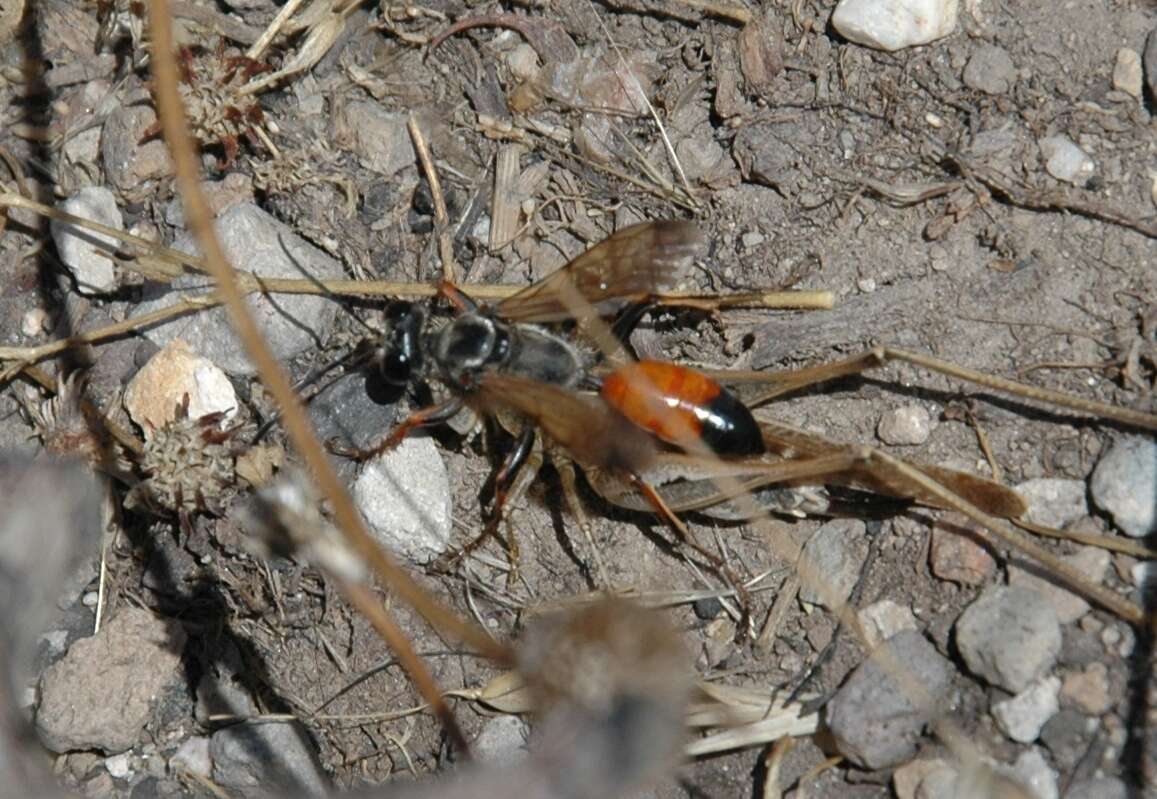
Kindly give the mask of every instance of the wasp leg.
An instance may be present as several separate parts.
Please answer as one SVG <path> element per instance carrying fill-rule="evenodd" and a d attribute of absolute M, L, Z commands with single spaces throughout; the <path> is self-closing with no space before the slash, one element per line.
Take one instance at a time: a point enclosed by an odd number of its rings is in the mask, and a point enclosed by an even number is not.
<path fill-rule="evenodd" d="M 473 299 L 467 295 L 458 287 L 454 283 L 444 280 L 439 286 L 439 294 L 447 300 L 452 305 L 454 309 L 460 313 L 468 313 L 478 310 L 479 304 Z"/>
<path fill-rule="evenodd" d="M 819 366 L 781 372 L 748 373 L 728 376 L 726 372 L 708 372 L 723 381 L 752 382 L 769 382 L 774 386 L 756 397 L 745 398 L 750 405 L 760 405 L 780 396 L 820 383 L 882 367 L 891 362 L 902 362 L 1026 399 L 1097 416 L 1135 427 L 1157 430 L 1157 415 L 1120 407 L 987 374 L 927 355 L 884 346 L 879 346 L 846 359 Z"/>
<path fill-rule="evenodd" d="M 368 460 L 396 447 L 415 430 L 422 427 L 446 421 L 461 411 L 464 406 L 462 398 L 454 396 L 438 404 L 421 409 L 413 413 L 394 428 L 379 444 L 367 449 L 346 446 L 332 439 L 327 442 L 327 447 L 332 453 L 359 461 Z"/>
<path fill-rule="evenodd" d="M 703 547 L 694 537 L 690 530 L 682 520 L 669 506 L 654 486 L 636 474 L 628 473 L 623 476 L 631 486 L 645 498 L 652 508 L 675 532 L 681 542 L 691 548 L 710 563 L 712 567 L 734 589 L 739 605 L 739 618 L 737 622 L 738 637 L 743 641 L 749 636 L 751 629 L 751 601 L 747 589 L 723 557 Z"/>
<path fill-rule="evenodd" d="M 535 429 L 528 425 L 520 434 L 513 449 L 506 457 L 495 477 L 495 496 L 490 516 L 482 532 L 457 551 L 441 558 L 440 566 L 445 569 L 456 563 L 492 538 L 500 538 L 498 529 L 503 519 L 505 507 L 510 500 L 520 497 L 534 480 L 542 463 L 541 451 L 535 447 Z M 516 581 L 519 573 L 520 551 L 514 530 L 508 527 L 505 542 L 511 569 L 507 578 L 508 584 Z"/>
<path fill-rule="evenodd" d="M 600 588 L 608 591 L 612 590 L 610 579 L 594 539 L 589 518 L 586 514 L 578 495 L 577 484 L 577 476 L 574 462 L 561 451 L 557 452 L 551 451 L 551 460 L 558 472 L 564 497 L 570 511 L 589 546 Z"/>

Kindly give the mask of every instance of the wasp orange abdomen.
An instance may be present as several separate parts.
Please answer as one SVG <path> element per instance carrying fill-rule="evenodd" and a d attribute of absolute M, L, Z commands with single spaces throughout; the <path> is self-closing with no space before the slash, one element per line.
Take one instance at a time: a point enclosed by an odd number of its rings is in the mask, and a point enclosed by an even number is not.
<path fill-rule="evenodd" d="M 621 367 L 604 379 L 601 389 L 603 399 L 634 424 L 651 432 L 662 440 L 690 449 L 689 442 L 699 441 L 720 455 L 738 455 L 761 454 L 764 450 L 761 432 L 749 409 L 716 381 L 698 371 L 667 362 L 645 360 Z"/>

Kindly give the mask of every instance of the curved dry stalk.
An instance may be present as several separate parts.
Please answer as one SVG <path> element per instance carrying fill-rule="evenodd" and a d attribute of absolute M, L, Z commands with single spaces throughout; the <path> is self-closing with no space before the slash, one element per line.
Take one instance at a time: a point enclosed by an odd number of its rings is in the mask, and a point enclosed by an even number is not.
<path fill-rule="evenodd" d="M 191 229 L 206 255 L 206 264 L 216 280 L 220 296 L 247 351 L 280 408 L 289 437 L 309 467 L 322 492 L 333 505 L 335 518 L 353 549 L 363 556 L 382 580 L 439 631 L 499 660 L 509 660 L 509 649 L 495 642 L 484 632 L 463 621 L 429 595 L 376 545 L 318 442 L 288 378 L 260 334 L 213 229 L 212 218 L 200 186 L 199 170 L 177 89 L 178 71 L 173 52 L 171 21 L 165 0 L 150 0 L 149 9 L 159 118 L 174 158 L 176 181 L 187 211 Z M 388 643 L 403 662 L 420 693 L 434 706 L 444 705 L 434 680 L 399 628 L 380 628 Z M 465 749 L 465 740 L 451 715 L 442 719 L 451 733 Z"/>

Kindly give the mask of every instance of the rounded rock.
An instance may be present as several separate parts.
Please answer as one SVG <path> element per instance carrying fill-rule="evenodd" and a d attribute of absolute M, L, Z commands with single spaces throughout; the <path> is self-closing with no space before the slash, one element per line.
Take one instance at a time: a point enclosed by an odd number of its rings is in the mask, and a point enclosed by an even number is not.
<path fill-rule="evenodd" d="M 1036 592 L 1025 588 L 995 586 L 985 591 L 959 617 L 955 626 L 956 643 L 968 668 L 988 682 L 1015 693 L 1023 691 L 1034 681 L 1048 673 L 1053 668 L 1061 646 L 1061 632 L 1056 613 L 1046 599 Z"/>
<path fill-rule="evenodd" d="M 1061 685 L 1059 678 L 1052 676 L 1034 682 L 1025 690 L 1013 697 L 993 703 L 992 714 L 998 726 L 1010 739 L 1022 743 L 1030 743 L 1038 738 L 1044 725 L 1060 710 L 1058 696 Z"/>
<path fill-rule="evenodd" d="M 209 739 L 209 756 L 212 766 L 212 780 L 242 797 L 267 797 L 279 794 L 326 796 L 329 785 L 307 730 L 299 721 L 286 722 L 244 722 L 220 729 Z"/>
<path fill-rule="evenodd" d="M 35 723 L 45 746 L 58 752 L 82 749 L 96 749 L 112 754 L 125 751 L 134 745 L 150 716 L 153 701 L 178 676 L 186 634 L 178 622 L 157 617 L 147 610 L 127 607 L 112 618 L 97 635 L 75 642 L 63 659 L 48 668 L 42 676 L 40 687 L 41 700 L 36 712 Z"/>
<path fill-rule="evenodd" d="M 891 51 L 929 43 L 952 33 L 956 25 L 959 0 L 840 0 L 831 18 L 832 28 L 850 41 L 872 48 Z"/>
<path fill-rule="evenodd" d="M 227 256 L 233 264 L 262 277 L 320 280 L 336 279 L 344 276 L 340 264 L 293 232 L 289 227 L 255 205 L 242 203 L 232 207 L 216 220 L 215 229 Z M 255 293 L 245 299 L 257 324 L 277 359 L 286 361 L 313 346 L 325 336 L 337 313 L 337 306 L 331 298 L 305 295 L 267 295 Z M 228 373 L 250 375 L 256 371 L 222 307 L 181 316 L 146 328 L 143 334 L 160 347 L 178 338 L 185 340 L 198 352 Z M 167 286 L 151 286 L 146 289 L 146 300 L 135 307 L 132 316 L 137 317 L 171 306 L 184 299 L 183 294 L 199 296 L 213 290 L 213 280 L 201 274 L 180 277 Z M 196 246 L 190 235 L 173 244 L 174 249 L 189 253 L 195 252 Z"/>
<path fill-rule="evenodd" d="M 1087 183 L 1094 173 L 1096 168 L 1093 161 L 1084 151 L 1068 138 L 1061 135 L 1042 138 L 1038 144 L 1048 173 L 1058 180 L 1081 186 Z"/>
<path fill-rule="evenodd" d="M 210 361 L 193 352 L 184 340 L 176 339 L 153 355 L 129 382 L 124 395 L 124 405 L 130 416 L 149 436 L 175 419 L 178 407 L 183 406 L 184 398 L 188 397 L 187 419 L 199 419 L 208 414 L 221 413 L 227 418 L 236 415 L 238 400 L 232 384 L 224 372 Z"/>
<path fill-rule="evenodd" d="M 1014 565 L 1009 567 L 1009 584 L 1028 588 L 1042 595 L 1054 609 L 1060 622 L 1064 624 L 1076 621 L 1089 611 L 1090 605 L 1084 598 L 1060 584 L 1048 580 L 1029 569 Z M 1076 570 L 1092 583 L 1098 585 L 1103 582 L 1110 563 L 1109 553 L 1102 549 L 1090 546 L 1082 547 L 1073 553 L 1062 557 L 1063 562 Z"/>
<path fill-rule="evenodd" d="M 417 563 L 427 563 L 448 551 L 451 531 L 451 499 L 449 481 L 445 464 L 433 441 L 428 438 L 408 438 L 396 448 L 368 461 L 354 484 L 353 496 L 374 535 L 388 550 Z"/>
<path fill-rule="evenodd" d="M 1157 531 L 1157 442 L 1150 438 L 1139 436 L 1126 436 L 1117 441 L 1098 462 L 1090 483 L 1090 489 L 1095 504 L 1110 514 L 1118 527 L 1127 535 L 1135 538 L 1144 537 Z"/>
<path fill-rule="evenodd" d="M 1025 517 L 1028 521 L 1048 527 L 1059 528 L 1088 515 L 1087 490 L 1083 481 L 1054 478 L 1035 478 L 1016 485 L 1014 490 L 1029 504 Z"/>
<path fill-rule="evenodd" d="M 932 427 L 930 415 L 922 406 L 913 405 L 895 409 L 884 414 L 878 424 L 877 435 L 885 444 L 901 446 L 913 446 L 925 443 L 930 435 Z"/>
<path fill-rule="evenodd" d="M 799 593 L 803 602 L 831 609 L 845 602 L 848 598 L 859 577 L 861 567 L 868 553 L 865 522 L 857 519 L 835 519 L 821 526 L 804 546 L 801 559 L 809 571 L 821 576 L 824 584 L 820 586 L 805 584 Z"/>
<path fill-rule="evenodd" d="M 51 233 L 61 259 L 75 277 L 79 293 L 87 295 L 106 293 L 116 288 L 117 284 L 111 255 L 119 245 L 119 241 L 114 237 L 54 219 L 50 223 Z M 124 229 L 122 216 L 113 193 L 106 188 L 94 186 L 82 189 L 60 205 L 61 211 L 120 230 Z"/>
<path fill-rule="evenodd" d="M 877 602 L 860 610 L 858 616 L 866 636 L 865 643 L 870 651 L 885 641 L 902 632 L 917 629 L 915 618 L 910 608 L 886 599 Z"/>
<path fill-rule="evenodd" d="M 950 688 L 954 672 L 950 663 L 918 632 L 905 630 L 876 649 L 868 660 L 855 669 L 827 706 L 828 725 L 840 752 L 861 767 L 874 770 L 894 766 L 911 758 L 924 725 L 936 715 Z M 912 686 L 919 686 L 921 695 L 931 703 L 924 706 Z"/>
<path fill-rule="evenodd" d="M 1016 78 L 1016 67 L 1007 51 L 995 45 L 982 44 L 975 50 L 964 69 L 963 80 L 968 87 L 992 95 L 1007 93 L 1012 88 Z"/>
<path fill-rule="evenodd" d="M 1122 91 L 1137 99 L 1141 99 L 1143 88 L 1143 75 L 1141 55 L 1132 49 L 1122 48 L 1117 51 L 1115 63 L 1112 75 L 1112 82 L 1115 89 Z"/>

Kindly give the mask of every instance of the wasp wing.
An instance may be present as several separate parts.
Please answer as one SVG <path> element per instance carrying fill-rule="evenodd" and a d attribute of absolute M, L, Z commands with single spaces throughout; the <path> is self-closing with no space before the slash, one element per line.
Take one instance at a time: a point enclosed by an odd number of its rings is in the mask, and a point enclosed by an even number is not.
<path fill-rule="evenodd" d="M 636 473 L 647 465 L 655 455 L 656 445 L 649 433 L 634 425 L 614 411 L 597 395 L 582 393 L 551 384 L 495 372 L 483 374 L 476 388 L 468 397 L 468 402 L 478 410 L 493 414 L 503 412 L 513 413 L 530 421 L 582 466 L 606 469 L 615 473 Z"/>
<path fill-rule="evenodd" d="M 499 303 L 495 310 L 499 316 L 512 321 L 545 323 L 583 317 L 590 313 L 590 306 L 599 317 L 613 314 L 629 303 L 643 301 L 658 291 L 670 288 L 677 284 L 702 243 L 702 234 L 692 222 L 661 220 L 641 223 L 620 230 L 574 259 L 562 268 Z"/>

